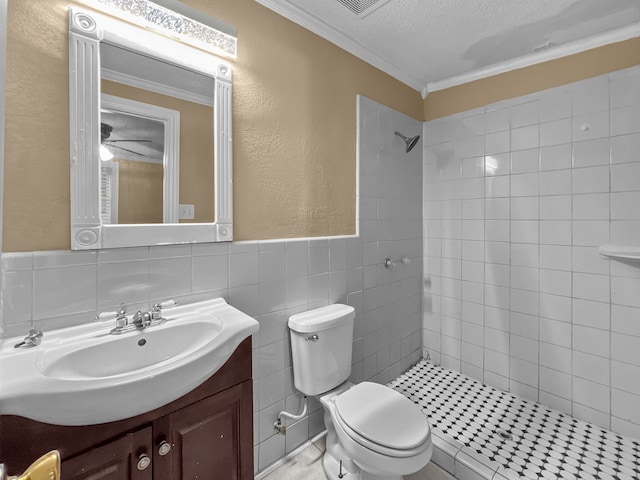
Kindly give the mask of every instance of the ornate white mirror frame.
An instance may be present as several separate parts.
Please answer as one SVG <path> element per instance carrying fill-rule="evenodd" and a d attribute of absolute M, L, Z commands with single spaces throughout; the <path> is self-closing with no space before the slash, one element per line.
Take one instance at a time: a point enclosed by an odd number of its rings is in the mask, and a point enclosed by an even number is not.
<path fill-rule="evenodd" d="M 229 64 L 215 56 L 180 42 L 109 16 L 70 7 L 69 36 L 70 100 L 71 234 L 71 249 L 77 250 L 172 244 L 232 241 L 232 70 Z M 215 79 L 214 102 L 215 219 L 213 223 L 136 224 L 102 225 L 101 220 L 99 147 L 101 142 L 100 130 L 100 43 L 104 41 L 211 76 Z"/>

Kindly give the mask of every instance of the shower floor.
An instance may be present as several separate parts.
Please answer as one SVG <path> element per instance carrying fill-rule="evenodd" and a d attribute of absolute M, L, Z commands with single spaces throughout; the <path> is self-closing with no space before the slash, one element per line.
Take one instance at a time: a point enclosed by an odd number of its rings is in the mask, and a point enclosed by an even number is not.
<path fill-rule="evenodd" d="M 424 359 L 389 384 L 419 406 L 427 416 L 432 429 L 434 445 L 434 462 L 460 479 L 534 479 L 565 480 L 583 479 L 624 480 L 640 480 L 640 442 L 614 433 L 531 401 L 525 400 L 482 383 L 460 374 L 426 362 Z"/>

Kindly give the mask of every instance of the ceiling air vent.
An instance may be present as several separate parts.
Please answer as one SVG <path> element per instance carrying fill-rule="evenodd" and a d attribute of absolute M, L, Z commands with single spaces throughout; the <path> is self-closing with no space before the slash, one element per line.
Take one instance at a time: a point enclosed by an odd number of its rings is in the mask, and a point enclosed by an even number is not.
<path fill-rule="evenodd" d="M 338 0 L 338 2 L 345 6 L 352 12 L 359 17 L 364 17 L 368 15 L 374 11 L 390 1 L 391 0 Z"/>

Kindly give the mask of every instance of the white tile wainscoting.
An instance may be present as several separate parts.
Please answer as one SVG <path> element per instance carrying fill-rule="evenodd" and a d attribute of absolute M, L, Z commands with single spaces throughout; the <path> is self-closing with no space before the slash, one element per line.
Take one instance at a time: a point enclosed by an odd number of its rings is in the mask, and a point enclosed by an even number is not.
<path fill-rule="evenodd" d="M 318 402 L 311 401 L 309 415 L 288 428 L 286 437 L 275 433 L 273 423 L 279 410 L 298 411 L 302 398 L 293 388 L 287 319 L 291 314 L 332 303 L 347 303 L 356 309 L 352 381 L 371 379 L 386 384 L 422 356 L 422 150 L 417 148 L 407 155 L 401 139 L 393 134 L 396 130 L 413 135 L 420 132 L 423 124 L 363 97 L 359 97 L 359 185 L 358 210 L 359 236 L 132 248 L 86 252 L 59 251 L 3 254 L 2 259 L 3 282 L 1 338 L 24 335 L 30 327 L 47 330 L 93 321 L 98 312 L 117 310 L 123 302 L 130 312 L 170 298 L 186 302 L 219 295 L 260 322 L 260 330 L 253 340 L 255 469 L 261 471 L 324 429 L 322 410 Z M 382 262 L 388 256 L 397 259 L 407 255 L 412 262 L 386 271 Z"/>
<path fill-rule="evenodd" d="M 640 263 L 612 261 L 598 254 L 600 244 L 640 245 L 640 66 L 427 122 L 424 127 L 424 251 L 425 279 L 424 348 L 434 361 L 491 385 L 541 403 L 622 434 L 640 437 Z"/>

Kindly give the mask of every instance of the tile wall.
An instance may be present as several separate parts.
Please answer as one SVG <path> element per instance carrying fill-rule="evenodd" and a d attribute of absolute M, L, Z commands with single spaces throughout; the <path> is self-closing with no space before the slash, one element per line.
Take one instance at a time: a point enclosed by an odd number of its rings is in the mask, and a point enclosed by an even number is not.
<path fill-rule="evenodd" d="M 286 321 L 291 314 L 337 302 L 348 303 L 356 308 L 352 379 L 387 382 L 422 356 L 422 152 L 419 147 L 407 155 L 401 140 L 393 134 L 396 129 L 412 136 L 420 132 L 422 124 L 365 98 L 358 98 L 360 184 L 358 237 L 328 238 L 135 248 L 85 252 L 60 251 L 8 254 L 2 255 L 2 337 L 24 335 L 31 326 L 45 331 L 92 321 L 98 312 L 115 310 L 123 302 L 130 311 L 170 298 L 186 302 L 222 295 L 234 306 L 255 317 L 260 323 L 260 332 L 253 338 L 254 378 L 255 470 L 262 470 L 324 429 L 322 411 L 317 401 L 312 401 L 309 415 L 289 428 L 286 437 L 274 434 L 273 423 L 279 410 L 299 411 L 302 399 L 293 389 L 289 339 Z M 406 255 L 413 261 L 389 271 L 381 267 L 385 257 L 399 258 Z"/>
<path fill-rule="evenodd" d="M 599 255 L 598 246 L 609 243 L 640 246 L 640 66 L 426 123 L 424 127 L 424 268 L 424 350 L 438 363 L 502 389 L 542 403 L 620 433 L 640 438 L 640 263 L 613 262 Z"/>

